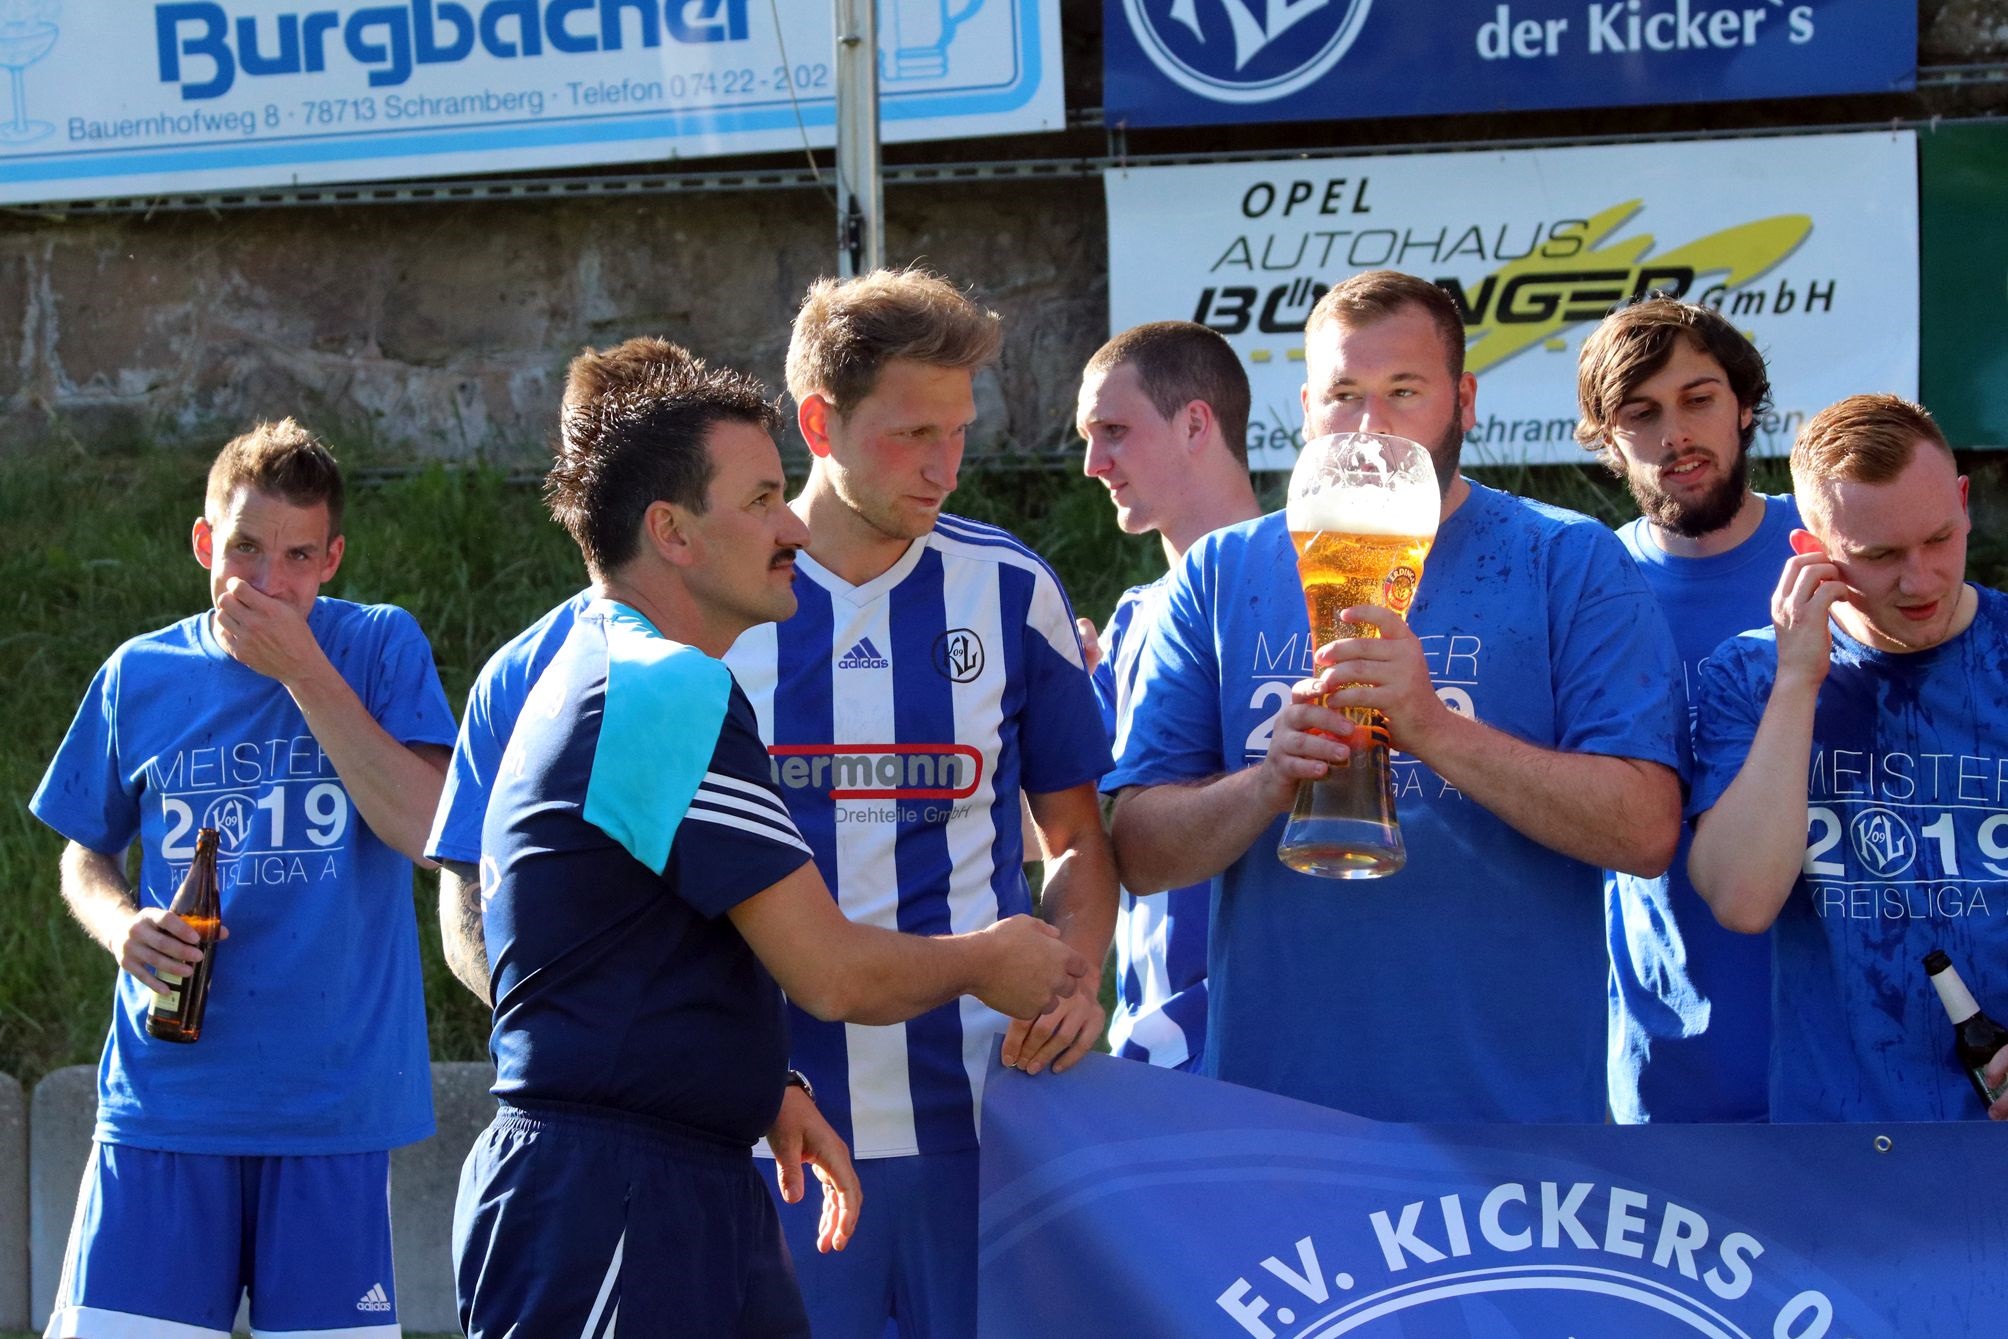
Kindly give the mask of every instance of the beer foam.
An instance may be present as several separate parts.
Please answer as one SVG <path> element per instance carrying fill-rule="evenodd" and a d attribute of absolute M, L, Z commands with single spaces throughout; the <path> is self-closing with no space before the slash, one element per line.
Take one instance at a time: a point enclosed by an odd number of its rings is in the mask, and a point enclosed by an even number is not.
<path fill-rule="evenodd" d="M 1299 496 L 1293 492 L 1286 504 L 1286 525 L 1294 534 L 1317 531 L 1396 537 L 1432 536 L 1437 531 L 1441 506 L 1437 490 L 1407 482 L 1393 487 L 1348 488 L 1333 481 Z"/>
<path fill-rule="evenodd" d="M 1287 526 L 1294 533 L 1319 531 L 1393 537 L 1433 536 L 1439 522 L 1441 499 L 1430 457 L 1422 446 L 1407 439 L 1368 433 L 1339 433 L 1315 439 L 1304 446 L 1292 474 L 1286 507 Z"/>

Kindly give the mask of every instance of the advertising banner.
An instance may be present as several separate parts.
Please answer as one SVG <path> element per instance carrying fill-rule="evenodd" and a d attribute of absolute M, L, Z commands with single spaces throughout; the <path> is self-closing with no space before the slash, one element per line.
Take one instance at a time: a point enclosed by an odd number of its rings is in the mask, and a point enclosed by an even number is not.
<path fill-rule="evenodd" d="M 1993 1176 L 2002 1132 L 1985 1121 L 1930 1125 L 1558 1126 L 1390 1125 L 1140 1063 L 1092 1054 L 1068 1074 L 1031 1077 L 992 1063 L 981 1133 L 980 1334 L 986 1339 L 1048 1339 L 1056 1335 L 1146 1335 L 1156 1339 L 1591 1339 L 1908 1339 L 1993 1333 L 2008 1304 L 2008 1275 L 1995 1266 L 2008 1248 L 2008 1207 Z"/>
<path fill-rule="evenodd" d="M 1917 11 L 1908 0 L 1513 0 L 1503 3 L 1462 0 L 1174 0 L 1104 0 L 1105 112 L 1108 122 L 1144 126 L 1376 117 L 1757 99 L 1912 89 L 1916 78 Z"/>
<path fill-rule="evenodd" d="M 1614 306 L 1654 289 L 1721 307 L 1769 358 L 1775 409 L 1759 418 L 1755 450 L 1783 455 L 1803 418 L 1848 393 L 1879 390 L 1914 396 L 1918 379 L 1916 137 L 1907 131 L 1111 170 L 1105 178 L 1109 220 L 1111 330 L 1159 319 L 1194 319 L 1222 332 L 1245 358 L 1252 385 L 1251 462 L 1257 469 L 1289 469 L 1300 437 L 1304 317 L 1331 284 L 1362 270 L 1393 267 L 1437 282 L 1466 310 L 1468 368 L 1478 375 L 1477 425 L 1466 439 L 1469 464 L 1582 461 L 1574 439 L 1576 359 L 1588 331 Z"/>
<path fill-rule="evenodd" d="M 2008 125 L 1976 124 L 1938 127 L 1920 137 L 1922 221 L 1921 295 L 1922 399 L 1955 447 L 2008 448 Z"/>
<path fill-rule="evenodd" d="M 630 162 L 832 144 L 835 121 L 832 6 L 825 0 L 322 0 L 180 0 L 132 5 L 122 0 L 0 0 L 0 71 L 7 81 L 0 119 L 0 204 Z M 879 0 L 881 130 L 887 142 L 1060 129 L 1064 125 L 1056 0 Z"/>

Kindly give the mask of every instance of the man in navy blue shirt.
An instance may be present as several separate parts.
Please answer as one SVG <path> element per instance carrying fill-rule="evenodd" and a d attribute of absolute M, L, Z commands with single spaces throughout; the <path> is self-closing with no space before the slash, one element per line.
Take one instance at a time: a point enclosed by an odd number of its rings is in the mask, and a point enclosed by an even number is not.
<path fill-rule="evenodd" d="M 794 612 L 795 557 L 808 534 L 785 504 L 774 409 L 754 380 L 684 358 L 569 409 L 547 489 L 553 513 L 579 543 L 595 593 L 531 690 L 496 773 L 481 838 L 483 928 L 492 974 L 499 1115 L 468 1156 L 454 1223 L 460 1319 L 470 1334 L 621 1334 L 804 1335 L 808 1329 L 772 1202 L 761 1187 L 749 1149 L 763 1133 L 781 1151 L 784 1198 L 800 1199 L 803 1160 L 826 1184 L 820 1249 L 842 1248 L 857 1224 L 857 1184 L 845 1148 L 789 1073 L 782 994 L 817 1018 L 876 1024 L 903 1020 L 967 993 L 1016 1018 L 1036 1017 L 1072 991 L 1089 965 L 1048 926 L 1020 915 L 972 933 L 926 937 L 852 924 L 832 900 L 773 780 L 750 703 L 720 658 L 744 630 Z"/>

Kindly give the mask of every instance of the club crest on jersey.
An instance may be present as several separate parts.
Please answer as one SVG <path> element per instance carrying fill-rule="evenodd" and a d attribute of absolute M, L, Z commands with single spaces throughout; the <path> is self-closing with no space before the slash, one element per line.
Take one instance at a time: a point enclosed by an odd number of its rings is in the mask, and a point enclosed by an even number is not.
<path fill-rule="evenodd" d="M 933 799 L 963 799 L 975 793 L 983 773 L 983 756 L 976 748 L 961 744 L 885 744 L 774 745 L 770 747 L 770 776 L 776 786 L 786 790 L 824 791 L 834 800 Z"/>
<path fill-rule="evenodd" d="M 1373 0 L 1168 0 L 1124 0 L 1123 8 L 1135 39 L 1153 65 L 1180 88 L 1213 102 L 1244 104 L 1272 101 L 1300 91 L 1324 77 L 1348 51 L 1364 24 Z"/>
<path fill-rule="evenodd" d="M 971 683 L 982 674 L 985 664 L 985 652 L 981 640 L 973 630 L 965 628 L 947 630 L 937 638 L 932 649 L 933 664 L 939 673 L 957 683 Z"/>
<path fill-rule="evenodd" d="M 837 662 L 837 669 L 873 669 L 880 670 L 890 668 L 890 662 L 878 649 L 869 637 L 861 637 Z"/>

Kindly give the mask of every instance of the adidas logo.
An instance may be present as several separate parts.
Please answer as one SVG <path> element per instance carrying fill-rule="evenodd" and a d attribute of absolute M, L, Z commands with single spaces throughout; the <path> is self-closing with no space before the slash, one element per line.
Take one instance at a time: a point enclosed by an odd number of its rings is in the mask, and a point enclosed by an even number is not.
<path fill-rule="evenodd" d="M 890 663 L 867 637 L 858 640 L 837 662 L 837 669 L 886 669 L 890 667 Z"/>
<path fill-rule="evenodd" d="M 357 1303 L 357 1310 L 367 1312 L 390 1312 L 391 1303 L 380 1283 L 376 1283 L 368 1290 Z"/>

